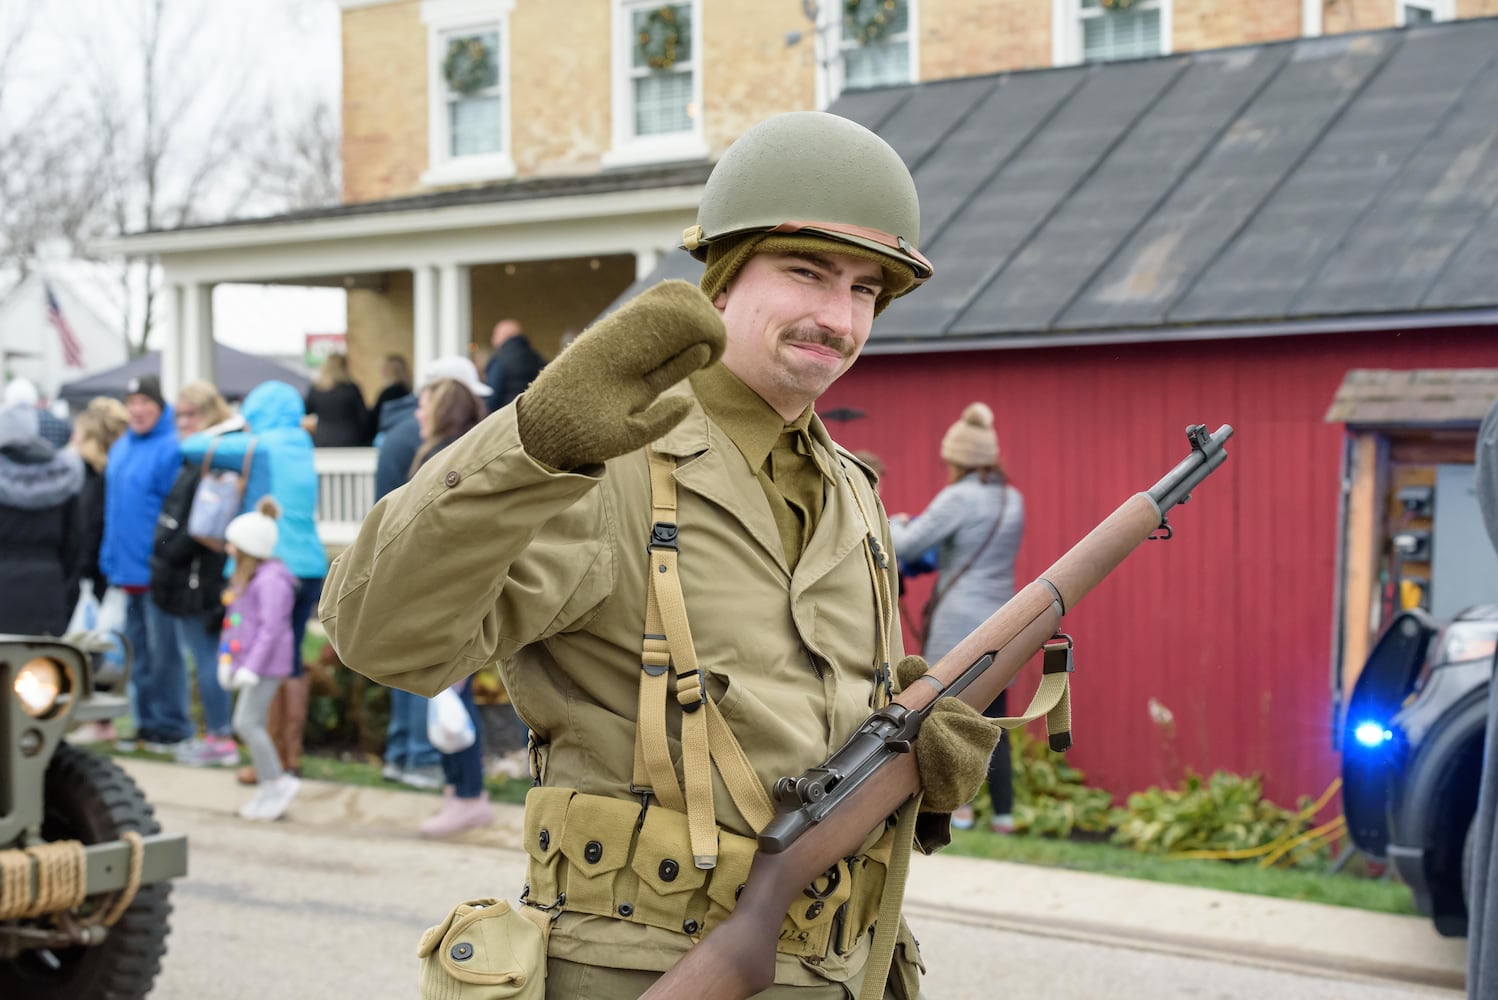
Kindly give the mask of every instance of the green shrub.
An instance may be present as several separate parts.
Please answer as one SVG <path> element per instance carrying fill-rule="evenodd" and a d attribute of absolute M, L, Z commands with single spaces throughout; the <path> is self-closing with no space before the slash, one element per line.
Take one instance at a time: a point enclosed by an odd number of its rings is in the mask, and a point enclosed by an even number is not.
<path fill-rule="evenodd" d="M 1129 796 L 1126 808 L 1113 810 L 1113 842 L 1146 853 L 1221 857 L 1225 860 L 1278 860 L 1279 849 L 1307 831 L 1311 819 L 1303 800 L 1300 812 L 1283 808 L 1263 798 L 1261 779 L 1257 776 L 1244 777 L 1219 770 L 1207 779 L 1189 772 L 1180 788 L 1167 790 L 1156 786 Z M 1284 863 L 1304 863 L 1324 860 L 1327 845 L 1309 841 L 1304 848 L 1284 853 Z"/>
<path fill-rule="evenodd" d="M 1086 787 L 1084 773 L 1070 764 L 1062 754 L 1051 751 L 1045 741 L 1032 738 L 1021 729 L 1009 732 L 1015 799 L 1014 819 L 1016 832 L 1068 838 L 1076 831 L 1095 833 L 1105 832 L 1109 827 L 1110 794 L 1106 790 Z"/>

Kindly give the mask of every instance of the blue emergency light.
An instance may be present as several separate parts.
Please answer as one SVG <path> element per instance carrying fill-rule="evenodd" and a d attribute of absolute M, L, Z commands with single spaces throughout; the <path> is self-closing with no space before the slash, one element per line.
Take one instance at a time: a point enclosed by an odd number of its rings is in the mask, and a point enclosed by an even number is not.
<path fill-rule="evenodd" d="M 1392 732 L 1381 724 L 1371 721 L 1366 721 L 1356 726 L 1354 736 L 1358 743 L 1369 748 L 1376 748 L 1393 738 Z"/>

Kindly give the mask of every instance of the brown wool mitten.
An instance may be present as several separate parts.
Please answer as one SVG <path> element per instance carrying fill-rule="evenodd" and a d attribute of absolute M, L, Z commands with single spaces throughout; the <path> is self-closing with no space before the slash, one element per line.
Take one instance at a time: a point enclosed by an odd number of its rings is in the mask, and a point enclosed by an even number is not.
<path fill-rule="evenodd" d="M 922 725 L 914 746 L 924 797 L 921 806 L 924 812 L 949 813 L 972 800 L 986 778 L 989 761 L 1001 734 L 1000 728 L 976 710 L 954 697 L 942 697 Z M 902 691 L 929 669 L 920 656 L 906 656 L 896 664 L 896 675 Z"/>
<path fill-rule="evenodd" d="M 683 419 L 691 407 L 687 399 L 657 400 L 660 394 L 693 372 L 721 358 L 726 338 L 722 317 L 696 285 L 671 279 L 643 293 L 586 331 L 546 367 L 517 402 L 518 432 L 528 455 L 554 469 L 572 470 L 626 454 L 662 436 Z"/>

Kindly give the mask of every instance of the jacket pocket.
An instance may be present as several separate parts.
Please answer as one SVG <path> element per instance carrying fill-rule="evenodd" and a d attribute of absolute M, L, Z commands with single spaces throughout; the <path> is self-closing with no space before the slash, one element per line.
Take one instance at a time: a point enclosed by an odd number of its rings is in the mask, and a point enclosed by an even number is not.
<path fill-rule="evenodd" d="M 546 946 L 541 927 L 513 909 L 508 901 L 490 898 L 467 901 L 453 908 L 442 922 L 426 931 L 418 945 L 418 957 L 422 960 L 421 997 L 425 1000 L 544 1000 Z"/>

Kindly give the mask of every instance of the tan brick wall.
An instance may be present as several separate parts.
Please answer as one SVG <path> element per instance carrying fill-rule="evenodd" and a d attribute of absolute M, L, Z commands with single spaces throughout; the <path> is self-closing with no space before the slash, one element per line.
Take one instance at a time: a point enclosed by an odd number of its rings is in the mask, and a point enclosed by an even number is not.
<path fill-rule="evenodd" d="M 343 11 L 343 81 L 342 126 L 343 199 L 347 202 L 360 202 L 408 194 L 417 189 L 428 159 L 426 88 L 427 47 L 425 26 L 420 22 L 420 0 L 408 0 L 381 5 L 355 8 Z"/>
<path fill-rule="evenodd" d="M 1492 16 L 1498 16 L 1498 0 L 1456 0 L 1455 7 L 1455 14 L 1457 18 L 1466 18 Z"/>
<path fill-rule="evenodd" d="M 1326 0 L 1323 10 L 1323 29 L 1326 34 L 1332 34 L 1393 28 L 1395 21 L 1395 0 Z"/>
<path fill-rule="evenodd" d="M 1048 66 L 1052 63 L 1051 5 L 1048 0 L 915 0 L 920 41 L 919 72 L 922 81 Z"/>
<path fill-rule="evenodd" d="M 510 17 L 511 130 L 512 152 L 518 175 L 565 174 L 596 170 L 611 140 L 611 5 L 609 0 L 565 0 L 566 15 L 561 17 L 558 0 L 517 0 Z"/>
<path fill-rule="evenodd" d="M 470 271 L 472 342 L 486 355 L 493 326 L 503 318 L 519 319 L 532 345 L 546 358 L 555 357 L 562 334 L 569 329 L 582 329 L 635 280 L 635 262 L 631 254 L 582 259 L 537 261 L 477 266 Z"/>
<path fill-rule="evenodd" d="M 802 12 L 800 0 L 728 0 L 704 0 L 699 9 L 704 8 L 702 65 L 704 72 L 703 90 L 705 138 L 714 156 L 719 154 L 743 131 L 768 115 L 815 108 L 815 42 L 811 23 Z M 786 45 L 786 35 L 797 30 L 804 36 L 795 46 Z"/>
<path fill-rule="evenodd" d="M 397 271 L 388 275 L 384 290 L 352 289 L 346 295 L 347 333 L 347 352 L 351 377 L 360 385 L 368 402 L 372 402 L 382 387 L 379 369 L 380 359 L 387 353 L 403 353 L 409 361 L 413 359 L 414 339 L 413 279 L 410 271 Z"/>
<path fill-rule="evenodd" d="M 1172 13 L 1172 50 L 1182 52 L 1283 40 L 1299 37 L 1302 29 L 1302 5 L 1300 0 L 1255 0 L 1251 3 L 1240 0 L 1176 0 Z"/>

